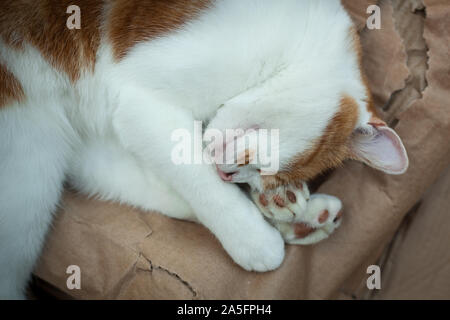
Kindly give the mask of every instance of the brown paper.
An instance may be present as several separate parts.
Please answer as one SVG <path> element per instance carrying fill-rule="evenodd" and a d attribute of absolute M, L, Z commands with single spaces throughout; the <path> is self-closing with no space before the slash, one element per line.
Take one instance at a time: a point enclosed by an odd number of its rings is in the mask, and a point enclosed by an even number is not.
<path fill-rule="evenodd" d="M 379 3 L 381 10 L 381 29 L 368 30 L 367 28 L 361 31 L 361 41 L 363 48 L 363 60 L 364 72 L 368 77 L 369 83 L 369 87 L 372 93 L 376 108 L 383 109 L 393 93 L 403 88 L 406 80 L 409 75 L 409 71 L 406 64 L 407 57 L 403 43 L 396 29 L 393 14 L 393 8 L 390 1 L 384 0 Z"/>
<path fill-rule="evenodd" d="M 450 108 L 448 104 L 450 97 L 450 57 L 448 53 L 450 37 L 450 5 L 446 0 L 441 1 L 424 1 L 426 8 L 426 18 L 423 26 L 417 27 L 424 29 L 423 35 L 428 51 L 427 55 L 429 59 L 427 67 L 426 80 L 422 81 L 421 71 L 425 74 L 424 67 L 412 70 L 420 86 L 416 85 L 414 90 L 420 91 L 424 83 L 428 84 L 425 90 L 419 94 L 424 98 L 410 97 L 401 94 L 395 96 L 392 105 L 406 105 L 408 101 L 415 101 L 408 109 L 399 115 L 400 120 L 396 129 L 402 136 L 410 156 L 411 165 L 403 184 L 398 186 L 405 194 L 409 192 L 420 193 L 418 188 L 428 186 L 430 181 L 435 180 L 445 168 L 450 165 Z M 349 278 L 342 288 L 340 297 L 370 298 L 376 296 L 380 298 L 397 298 L 406 297 L 407 292 L 400 293 L 401 288 L 390 289 L 391 294 L 369 292 L 365 286 L 365 265 L 357 271 L 355 276 Z M 415 47 L 419 50 L 410 50 L 413 57 L 423 56 L 423 46 L 419 36 L 412 34 L 415 30 L 414 24 L 420 24 L 421 17 L 412 17 L 410 8 L 421 8 L 418 0 L 408 8 L 408 1 L 402 1 L 401 5 L 396 8 L 403 8 L 403 12 L 397 16 L 410 17 L 406 20 L 398 23 L 412 28 L 406 38 L 407 47 L 411 48 Z M 438 283 L 434 281 L 432 294 L 426 291 L 413 290 L 409 297 L 424 298 L 441 295 L 448 292 L 445 282 Z M 377 262 L 384 266 L 392 265 L 395 255 L 388 246 L 381 260 L 372 259 L 372 262 Z M 440 255 L 439 251 L 434 251 L 433 258 L 450 259 L 450 250 L 445 254 Z M 421 235 L 440 242 L 429 230 L 423 229 Z M 418 248 L 409 251 L 406 255 L 416 256 L 417 261 L 426 257 L 417 254 Z M 445 208 L 449 207 L 450 200 L 446 197 L 441 200 L 444 212 L 449 213 Z M 439 263 L 439 259 L 428 260 L 429 268 L 433 268 Z M 410 201 L 412 207 L 421 201 L 418 195 L 414 203 Z M 389 191 L 389 197 L 391 200 L 393 191 Z M 401 203 L 397 200 L 393 203 L 397 206 Z M 429 214 L 422 209 L 422 215 Z M 410 179 L 411 175 L 415 174 L 416 178 Z M 424 285 L 418 284 L 417 289 Z M 404 216 L 409 210 L 404 210 Z M 449 300 L 450 295 L 444 297 Z M 388 275 L 390 270 L 385 270 Z M 406 224 L 411 223 L 407 219 Z M 420 12 L 416 13 L 421 16 Z"/>
<path fill-rule="evenodd" d="M 342 226 L 328 240 L 313 246 L 287 246 L 285 262 L 278 270 L 262 274 L 247 272 L 234 264 L 211 233 L 200 225 L 168 218 L 156 213 L 148 213 L 116 204 L 101 202 L 68 192 L 64 198 L 64 205 L 55 222 L 39 265 L 35 273 L 39 278 L 75 298 L 88 299 L 257 299 L 390 298 L 414 296 L 404 292 L 410 288 L 402 277 L 409 277 L 411 273 L 401 275 L 400 266 L 417 263 L 412 270 L 418 270 L 425 265 L 414 255 L 418 246 L 424 253 L 432 250 L 432 244 L 438 245 L 430 231 L 434 221 L 439 223 L 439 216 L 427 221 L 427 229 L 422 229 L 420 219 L 397 244 L 395 250 L 385 251 L 405 217 L 426 194 L 420 216 L 424 219 L 425 213 L 436 208 L 428 190 L 450 164 L 450 114 L 449 110 L 450 92 L 449 52 L 450 4 L 447 0 L 425 0 L 427 16 L 411 17 L 411 6 L 387 1 L 382 2 L 383 29 L 379 30 L 363 30 L 364 63 L 378 106 L 385 108 L 385 116 L 390 119 L 404 142 L 410 158 L 410 170 L 403 176 L 389 176 L 355 162 L 350 162 L 335 172 L 320 186 L 319 191 L 337 196 L 343 201 L 345 210 Z M 375 294 L 365 288 L 367 265 L 378 263 L 384 268 L 389 264 L 395 264 L 382 284 L 386 291 Z M 69 290 L 66 285 L 68 265 L 78 265 L 81 269 L 81 290 Z M 450 259 L 450 252 L 442 242 L 436 253 L 439 259 L 429 254 L 429 271 Z M 430 291 L 437 287 L 435 296 L 450 298 L 450 293 L 436 283 L 432 285 L 423 284 L 417 287 Z M 416 24 L 415 31 L 423 29 L 423 39 L 407 33 L 405 16 Z M 358 7 L 351 1 L 354 12 L 363 13 L 368 6 Z M 441 196 L 441 207 L 449 208 L 448 196 Z M 437 184 L 442 193 L 448 180 L 448 173 L 446 180 Z M 403 90 L 415 90 L 415 94 L 398 94 Z M 423 65 L 423 53 L 429 57 L 429 62 Z M 420 2 L 414 1 L 415 8 L 420 8 Z M 387 259 L 379 260 L 383 252 Z M 447 230 L 443 228 L 438 231 L 442 234 Z M 431 247 L 419 247 L 424 244 Z"/>
<path fill-rule="evenodd" d="M 450 256 L 448 252 L 448 245 L 450 241 L 450 203 L 448 199 L 450 192 L 450 166 L 433 187 L 428 190 L 425 196 L 414 211 L 410 212 L 390 247 L 389 254 L 386 258 L 382 281 L 382 290 L 374 292 L 373 298 L 378 299 L 450 299 Z"/>

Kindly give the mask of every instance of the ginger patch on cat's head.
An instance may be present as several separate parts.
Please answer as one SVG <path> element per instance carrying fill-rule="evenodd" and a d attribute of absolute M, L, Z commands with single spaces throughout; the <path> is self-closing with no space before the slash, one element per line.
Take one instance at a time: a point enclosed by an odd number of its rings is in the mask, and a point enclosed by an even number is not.
<path fill-rule="evenodd" d="M 356 101 L 351 97 L 347 95 L 343 95 L 340 101 L 339 110 L 330 121 L 320 138 L 313 142 L 313 146 L 307 150 L 297 155 L 285 169 L 273 176 L 262 176 L 264 188 L 270 189 L 278 186 L 297 181 L 306 181 L 329 169 L 335 168 L 351 156 L 349 145 L 350 139 L 356 125 L 358 118 L 358 106 Z"/>

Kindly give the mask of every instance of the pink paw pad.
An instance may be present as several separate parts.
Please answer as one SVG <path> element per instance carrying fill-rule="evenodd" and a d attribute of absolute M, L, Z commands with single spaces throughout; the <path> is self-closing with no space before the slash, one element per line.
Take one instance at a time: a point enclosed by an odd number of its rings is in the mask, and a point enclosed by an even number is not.
<path fill-rule="evenodd" d="M 296 195 L 291 191 L 288 190 L 286 193 L 287 198 L 288 198 L 291 203 L 296 203 L 297 201 Z"/>
<path fill-rule="evenodd" d="M 321 224 L 327 221 L 328 217 L 329 217 L 329 213 L 328 210 L 325 210 L 319 215 L 318 220 L 320 224 L 321 222 Z"/>
<path fill-rule="evenodd" d="M 282 196 L 276 195 L 274 197 L 273 195 L 273 200 L 275 204 L 279 207 L 281 207 L 281 208 L 285 206 L 285 202 L 283 198 L 280 197 Z"/>
<path fill-rule="evenodd" d="M 309 235 L 316 230 L 316 229 L 307 225 L 303 223 L 296 223 L 294 227 L 294 233 L 296 237 L 297 238 L 302 239 L 300 238 L 304 238 Z"/>
<path fill-rule="evenodd" d="M 268 202 L 264 194 L 260 194 L 259 197 L 259 202 L 260 202 L 262 206 L 266 207 L 268 206 Z"/>

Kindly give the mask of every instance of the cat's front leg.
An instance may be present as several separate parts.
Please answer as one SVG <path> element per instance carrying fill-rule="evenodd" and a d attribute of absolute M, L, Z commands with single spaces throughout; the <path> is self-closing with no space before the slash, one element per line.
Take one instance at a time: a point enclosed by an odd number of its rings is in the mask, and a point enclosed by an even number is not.
<path fill-rule="evenodd" d="M 214 165 L 189 163 L 177 164 L 173 161 L 172 155 L 176 143 L 172 140 L 174 132 L 184 132 L 192 138 L 194 137 L 194 119 L 191 113 L 184 109 L 158 99 L 144 91 L 134 88 L 121 88 L 120 103 L 113 120 L 113 127 L 122 145 L 136 156 L 142 167 L 149 166 L 177 192 L 188 203 L 195 213 L 197 220 L 212 231 L 235 262 L 247 270 L 262 271 L 272 270 L 280 266 L 284 257 L 284 242 L 278 230 L 265 221 L 258 209 L 236 185 L 224 183 L 218 175 Z M 201 151 L 193 148 L 194 152 L 200 152 L 200 154 L 192 154 L 193 158 L 202 156 Z"/>
<path fill-rule="evenodd" d="M 251 192 L 252 199 L 264 215 L 282 234 L 286 242 L 292 244 L 300 244 L 304 245 L 317 243 L 325 239 L 335 231 L 341 225 L 342 211 L 342 203 L 338 198 L 323 194 L 316 194 L 310 195 L 307 185 L 303 182 L 298 182 L 262 192 L 254 191 Z"/>

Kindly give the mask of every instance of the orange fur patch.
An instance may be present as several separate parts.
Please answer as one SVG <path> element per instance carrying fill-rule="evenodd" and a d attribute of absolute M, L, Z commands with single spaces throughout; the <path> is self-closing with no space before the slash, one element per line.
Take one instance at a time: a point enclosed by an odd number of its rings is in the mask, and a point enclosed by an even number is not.
<path fill-rule="evenodd" d="M 161 36 L 180 27 L 188 21 L 198 16 L 204 10 L 210 6 L 212 0 L 150 0 L 146 1 L 138 0 L 116 0 L 110 10 L 108 16 L 108 36 L 113 46 L 114 56 L 116 60 L 122 59 L 135 44 L 143 41 Z"/>
<path fill-rule="evenodd" d="M 0 108 L 9 104 L 14 101 L 20 101 L 24 99 L 25 95 L 22 87 L 19 81 L 15 77 L 4 65 L 0 64 Z"/>
<path fill-rule="evenodd" d="M 350 152 L 348 147 L 348 143 L 357 121 L 358 115 L 358 106 L 355 100 L 351 97 L 347 96 L 343 96 L 340 103 L 340 109 L 330 122 L 321 138 L 315 144 L 313 148 L 297 156 L 286 171 L 282 171 L 274 176 L 262 176 L 264 187 L 266 189 L 271 189 L 297 181 L 306 181 L 329 169 L 337 167 L 346 159 L 350 158 Z"/>
<path fill-rule="evenodd" d="M 246 149 L 244 153 L 239 156 L 241 157 L 237 159 L 238 167 L 241 167 L 250 164 L 253 160 L 255 155 L 255 151 L 247 149 Z"/>
<path fill-rule="evenodd" d="M 93 70 L 95 64 L 96 54 L 100 41 L 100 31 L 102 7 L 102 1 L 96 0 L 2 0 L 0 14 L 0 37 L 10 46 L 17 49 L 22 49 L 27 42 L 40 51 L 43 57 L 55 68 L 66 73 L 72 81 L 77 81 L 84 67 Z M 68 29 L 66 24 L 70 14 L 65 13 L 70 5 L 76 5 L 80 7 L 81 13 L 81 29 Z"/>
<path fill-rule="evenodd" d="M 120 60 L 137 43 L 157 37 L 174 30 L 194 18 L 211 4 L 212 0 L 118 0 L 114 1 L 84 0 L 2 0 L 0 15 L 0 36 L 6 44 L 16 49 L 23 49 L 24 44 L 28 43 L 40 51 L 43 57 L 55 68 L 66 73 L 72 82 L 78 80 L 83 70 L 94 71 L 97 51 L 100 43 L 100 31 L 105 24 L 106 33 L 112 45 L 115 59 Z M 71 14 L 65 12 L 70 5 L 77 5 L 81 12 L 81 29 L 68 29 L 66 23 Z M 103 15 L 109 21 L 103 22 Z"/>

